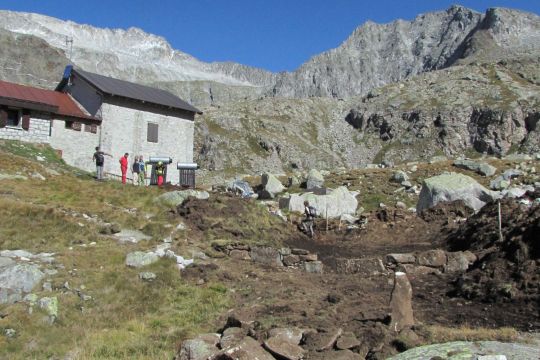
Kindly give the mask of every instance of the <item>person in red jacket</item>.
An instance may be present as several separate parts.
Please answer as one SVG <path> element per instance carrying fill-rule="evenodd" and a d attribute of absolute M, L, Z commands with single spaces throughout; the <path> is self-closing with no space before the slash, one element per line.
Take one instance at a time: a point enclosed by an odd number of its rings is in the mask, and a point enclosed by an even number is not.
<path fill-rule="evenodd" d="M 120 158 L 119 162 L 121 167 L 122 179 L 122 184 L 126 184 L 126 180 L 128 165 L 128 153 L 125 153 L 123 157 Z"/>

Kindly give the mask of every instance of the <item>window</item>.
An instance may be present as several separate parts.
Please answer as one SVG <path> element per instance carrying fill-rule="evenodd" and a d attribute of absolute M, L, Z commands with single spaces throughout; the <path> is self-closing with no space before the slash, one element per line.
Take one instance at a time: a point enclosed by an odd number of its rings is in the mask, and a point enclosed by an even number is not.
<path fill-rule="evenodd" d="M 147 141 L 150 142 L 157 143 L 158 141 L 158 124 L 154 123 L 148 123 L 147 132 Z"/>
<path fill-rule="evenodd" d="M 8 126 L 15 127 L 20 127 L 21 114 L 19 110 L 15 110 L 9 109 L 5 112 L 7 112 L 7 121 L 6 125 Z"/>

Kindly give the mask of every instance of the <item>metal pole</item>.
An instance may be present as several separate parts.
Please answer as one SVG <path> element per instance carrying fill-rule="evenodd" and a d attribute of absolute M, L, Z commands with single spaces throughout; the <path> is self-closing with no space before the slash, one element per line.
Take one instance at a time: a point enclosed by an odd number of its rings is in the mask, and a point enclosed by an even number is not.
<path fill-rule="evenodd" d="M 498 202 L 498 220 L 499 238 L 499 242 L 503 242 L 502 226 L 501 211 L 501 204 L 499 199 Z"/>

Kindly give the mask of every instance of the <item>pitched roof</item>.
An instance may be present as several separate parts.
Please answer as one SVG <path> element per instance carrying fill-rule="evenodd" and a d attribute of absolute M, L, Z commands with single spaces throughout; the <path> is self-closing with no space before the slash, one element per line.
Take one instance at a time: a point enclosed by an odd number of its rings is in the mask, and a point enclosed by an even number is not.
<path fill-rule="evenodd" d="M 55 91 L 36 88 L 8 82 L 0 81 L 0 104 L 20 107 L 29 109 L 48 112 L 58 115 L 82 119 L 95 120 L 100 120 L 89 115 L 82 110 L 72 97 L 68 94 Z"/>
<path fill-rule="evenodd" d="M 171 93 L 167 91 L 105 76 L 92 73 L 78 69 L 72 68 L 71 73 L 78 75 L 84 79 L 97 89 L 105 94 L 113 96 L 118 96 L 147 103 L 165 106 L 170 108 L 184 110 L 196 113 L 202 113 L 201 111 Z"/>

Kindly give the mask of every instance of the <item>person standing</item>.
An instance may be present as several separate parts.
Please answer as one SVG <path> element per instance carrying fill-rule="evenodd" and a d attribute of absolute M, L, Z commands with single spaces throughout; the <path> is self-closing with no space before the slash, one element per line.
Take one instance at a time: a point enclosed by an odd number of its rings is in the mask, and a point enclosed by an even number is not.
<path fill-rule="evenodd" d="M 139 178 L 139 171 L 140 173 L 139 166 L 139 157 L 135 155 L 131 170 L 132 172 L 132 179 L 133 185 L 137 185 Z"/>
<path fill-rule="evenodd" d="M 109 154 L 102 151 L 101 151 L 99 146 L 98 146 L 94 149 L 96 150 L 94 154 L 93 155 L 93 162 L 95 162 L 96 166 L 96 180 L 101 181 L 103 180 L 103 170 L 105 158 L 105 156 L 109 156 L 111 157 L 113 156 Z"/>
<path fill-rule="evenodd" d="M 165 167 L 162 161 L 159 161 L 157 165 L 156 166 L 157 184 L 160 188 L 163 184 L 164 178 Z"/>
<path fill-rule="evenodd" d="M 146 170 L 146 166 L 142 154 L 140 157 L 139 155 L 138 167 L 139 165 L 138 181 L 138 185 L 140 186 L 144 186 L 145 184 Z"/>
<path fill-rule="evenodd" d="M 128 158 L 129 154 L 127 153 L 125 153 L 123 157 L 121 157 L 119 161 L 121 169 L 122 179 L 122 184 L 126 184 L 127 173 L 128 165 Z"/>
<path fill-rule="evenodd" d="M 314 237 L 314 228 L 313 230 L 315 218 L 317 214 L 315 207 L 311 206 L 310 205 L 308 201 L 306 201 L 308 200 L 304 201 L 304 213 L 305 217 L 303 221 L 302 222 L 303 228 L 306 234 L 312 238 Z"/>

